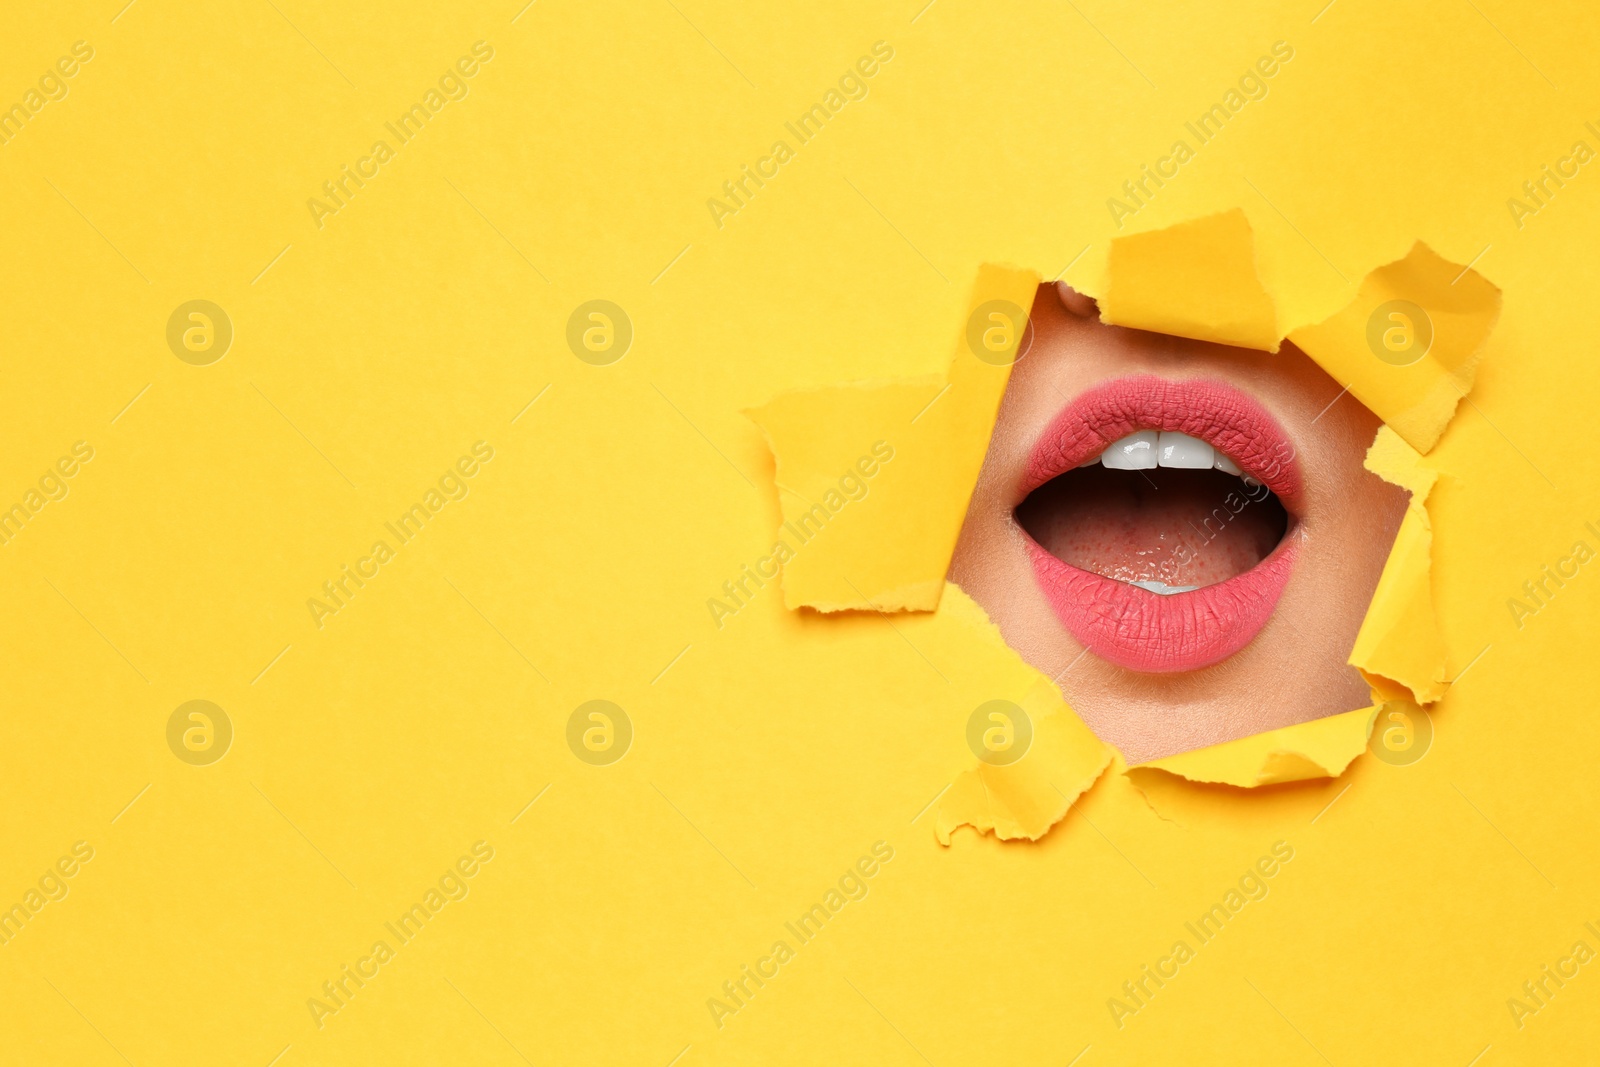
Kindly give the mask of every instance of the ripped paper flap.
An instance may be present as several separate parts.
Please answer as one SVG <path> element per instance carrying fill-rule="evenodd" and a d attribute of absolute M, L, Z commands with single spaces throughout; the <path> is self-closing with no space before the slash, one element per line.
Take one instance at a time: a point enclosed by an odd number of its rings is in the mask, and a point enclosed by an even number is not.
<path fill-rule="evenodd" d="M 1280 340 L 1274 304 L 1257 275 L 1252 227 L 1242 210 L 1237 209 L 1154 231 L 1113 238 L 1109 252 L 1107 293 L 1100 303 L 1102 322 L 1236 346 L 1277 352 Z"/>
<path fill-rule="evenodd" d="M 1349 663 L 1361 670 L 1376 698 L 1391 699 L 1404 695 L 1422 705 L 1437 701 L 1446 691 L 1446 649 L 1434 609 L 1431 576 L 1432 531 L 1425 501 L 1437 478 L 1437 472 L 1423 464 L 1421 455 L 1386 426 L 1380 428 L 1364 462 L 1368 470 L 1411 493 L 1409 504 L 1349 658 Z"/>
<path fill-rule="evenodd" d="M 774 456 L 782 521 L 777 537 L 791 549 L 781 566 L 785 607 L 822 610 L 929 611 L 938 606 L 949 564 L 1013 362 L 1033 339 L 1027 316 L 1041 277 L 1033 272 L 986 265 L 980 272 L 963 317 L 964 327 L 946 377 L 846 384 L 785 393 L 746 414 L 757 424 Z"/>
<path fill-rule="evenodd" d="M 954 829 L 965 825 L 1003 840 L 1037 840 L 1065 816 L 1073 803 L 1100 777 L 1112 760 L 1115 751 L 1097 738 L 1063 699 L 1051 679 L 1026 664 L 1004 642 L 998 630 L 966 592 L 951 583 L 939 611 L 971 625 L 974 639 L 1004 651 L 1030 678 L 1022 695 L 1014 700 L 1032 734 L 1024 756 L 1012 763 L 1000 764 L 973 758 L 973 768 L 961 773 L 939 801 L 934 831 L 941 844 L 949 845 Z M 1015 721 L 1001 724 L 1020 736 L 1021 724 Z M 974 743 L 975 730 L 969 725 L 969 743 Z M 1013 720 L 1018 717 L 1014 710 L 1003 713 Z"/>
<path fill-rule="evenodd" d="M 1128 771 L 1160 770 L 1194 782 L 1226 784 L 1244 789 L 1340 775 L 1366 747 L 1378 708 L 1370 707 L 1305 722 L 1138 765 Z"/>
<path fill-rule="evenodd" d="M 1289 338 L 1420 453 L 1428 453 L 1437 442 L 1461 400 L 1471 390 L 1484 343 L 1500 316 L 1501 291 L 1474 271 L 1445 260 L 1419 240 L 1405 258 L 1370 271 L 1353 301 L 1326 321 L 1291 331 Z"/>

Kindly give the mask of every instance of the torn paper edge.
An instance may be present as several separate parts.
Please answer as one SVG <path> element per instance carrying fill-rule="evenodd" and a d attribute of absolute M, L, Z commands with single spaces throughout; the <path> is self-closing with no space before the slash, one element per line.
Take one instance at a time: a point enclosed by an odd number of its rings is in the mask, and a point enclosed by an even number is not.
<path fill-rule="evenodd" d="M 963 470 L 955 472 L 966 488 L 945 539 L 948 543 L 941 572 L 902 583 L 893 589 L 859 593 L 858 597 L 825 599 L 792 592 L 787 561 L 779 565 L 786 609 L 808 608 L 826 613 L 854 610 L 880 612 L 936 610 L 962 523 L 985 458 L 992 431 L 1013 365 L 1023 355 L 1013 355 L 1031 333 L 1024 327 L 1005 348 L 980 362 L 967 342 L 974 315 L 988 303 L 1019 298 L 1013 303 L 1027 317 L 1043 279 L 1037 271 L 1001 264 L 980 264 L 965 306 L 962 329 L 943 376 L 924 376 L 829 385 L 781 392 L 761 406 L 744 412 L 758 427 L 774 460 L 774 481 L 779 490 L 780 526 L 791 521 L 781 494 L 786 491 L 803 500 L 808 498 L 786 483 L 783 471 L 786 462 L 760 414 L 779 401 L 802 396 L 822 401 L 829 392 L 852 389 L 866 391 L 925 382 L 944 385 L 929 402 L 929 408 L 947 391 L 954 393 L 936 412 L 931 423 L 953 420 L 957 427 L 971 423 L 974 445 L 969 479 Z M 939 482 L 947 486 L 953 483 L 950 471 L 940 471 Z M 839 574 L 850 585 L 850 576 Z"/>
<path fill-rule="evenodd" d="M 1125 774 L 1149 770 L 1163 771 L 1192 782 L 1229 785 L 1245 789 L 1323 778 L 1339 777 L 1366 748 L 1380 707 L 1372 706 L 1291 725 L 1129 767 Z"/>
<path fill-rule="evenodd" d="M 1443 693 L 1444 656 L 1430 599 L 1426 616 L 1439 653 L 1427 679 L 1407 685 L 1366 669 L 1381 658 L 1369 654 L 1360 637 L 1350 660 L 1368 680 L 1375 701 L 1372 706 L 1288 726 L 1127 769 L 1164 771 L 1190 781 L 1223 783 L 1245 788 L 1340 775 L 1367 746 L 1371 729 L 1383 704 L 1407 696 L 1425 705 Z M 1052 804 L 1026 798 L 1034 816 L 1026 823 L 998 791 L 1010 776 L 996 775 L 998 769 L 982 764 L 960 776 L 942 802 L 936 832 L 944 844 L 957 826 L 968 825 L 1004 840 L 1038 840 L 1069 811 L 1073 803 L 1102 776 L 1115 751 L 1105 745 L 1100 765 L 1066 791 L 1050 783 L 1059 800 Z M 1431 524 L 1424 504 L 1437 473 L 1420 466 L 1420 454 L 1410 449 L 1393 429 L 1385 424 L 1368 455 L 1368 469 L 1413 494 L 1400 530 L 1360 632 L 1366 635 L 1385 605 L 1406 594 L 1401 587 L 1418 585 L 1415 566 L 1396 559 L 1396 553 L 1425 534 L 1423 581 L 1431 577 Z M 1497 306 L 1484 335 L 1460 364 L 1445 373 L 1463 395 L 1469 391 L 1499 312 Z M 1386 431 L 1416 458 L 1412 463 L 1385 464 L 1388 453 L 1376 450 Z M 1279 343 L 1296 331 L 1278 329 L 1276 303 L 1256 270 L 1255 280 L 1274 310 L 1274 329 Z M 1357 295 L 1345 308 L 1362 299 L 1361 292 L 1377 273 L 1404 261 L 1377 266 L 1364 277 Z M 1392 634 L 1367 638 L 1373 648 L 1391 648 Z M 835 604 L 818 610 L 869 609 L 875 604 Z M 1441 421 L 1440 432 L 1455 418 L 1458 402 Z M 1234 345 L 1235 339 L 1203 335 L 1199 339 Z M 965 800 L 968 814 L 952 813 L 957 800 Z M 1062 712 L 1083 723 L 1063 700 Z M 1411 254 L 1420 248 L 1448 264 L 1419 241 Z M 1018 779 L 1014 787 L 1027 791 L 1028 784 Z M 973 289 L 978 293 L 985 264 Z M 1251 264 L 1256 263 L 1252 231 Z M 1479 278 L 1468 266 L 1460 272 Z M 1305 353 L 1316 362 L 1316 353 L 1308 348 Z M 772 449 L 776 465 L 782 462 L 776 450 Z M 1396 575 L 1385 585 L 1393 567 Z"/>
<path fill-rule="evenodd" d="M 1432 599 L 1432 527 L 1426 502 L 1438 478 L 1437 470 L 1425 464 L 1422 456 L 1387 425 L 1380 427 L 1363 463 L 1368 471 L 1410 493 L 1407 508 L 1348 660 L 1366 678 L 1376 703 L 1404 695 L 1419 705 L 1435 703 L 1447 691 L 1447 651 Z"/>

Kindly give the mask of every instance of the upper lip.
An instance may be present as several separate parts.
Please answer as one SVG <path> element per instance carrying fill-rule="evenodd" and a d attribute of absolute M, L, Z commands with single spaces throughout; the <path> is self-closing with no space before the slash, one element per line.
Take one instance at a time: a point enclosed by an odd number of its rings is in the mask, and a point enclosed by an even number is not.
<path fill-rule="evenodd" d="M 1161 672 L 1195 670 L 1218 662 L 1244 648 L 1269 621 L 1293 570 L 1298 538 L 1286 538 L 1267 558 L 1240 575 L 1193 591 L 1166 596 L 1075 567 L 1048 553 L 1023 531 L 1035 578 L 1060 621 L 1079 642 L 1107 660 L 1133 670 Z M 1113 380 L 1085 391 L 1056 416 L 1032 450 L 1017 503 L 1035 488 L 1099 455 L 1109 444 L 1138 430 L 1173 430 L 1208 442 L 1236 463 L 1245 475 L 1265 484 L 1294 516 L 1305 484 L 1291 441 L 1275 419 L 1254 399 L 1226 383 L 1201 379 L 1173 381 L 1149 375 Z"/>
<path fill-rule="evenodd" d="M 1253 398 L 1226 383 L 1206 379 L 1170 380 L 1148 375 L 1113 380 L 1087 390 L 1064 408 L 1046 429 L 1032 451 L 1018 501 L 1040 485 L 1098 455 L 1111 443 L 1136 431 L 1147 429 L 1175 431 L 1204 440 L 1232 459 L 1245 474 L 1265 484 L 1293 515 L 1303 493 L 1303 476 L 1291 442 L 1276 420 Z"/>

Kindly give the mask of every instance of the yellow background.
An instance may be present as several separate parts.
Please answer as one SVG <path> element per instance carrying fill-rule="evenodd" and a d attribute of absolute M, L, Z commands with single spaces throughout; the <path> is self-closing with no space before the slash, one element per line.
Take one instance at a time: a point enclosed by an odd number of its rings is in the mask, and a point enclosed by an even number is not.
<path fill-rule="evenodd" d="M 1600 119 L 1595 23 L 1574 4 L 1535 9 L 1489 0 L 1402 9 L 1372 0 L 1177 8 L 1103 4 L 816 6 L 780 11 L 695 0 L 369 5 L 115 1 L 11 6 L 0 41 L 0 106 L 19 100 L 78 39 L 95 55 L 0 151 L 0 505 L 10 507 L 80 439 L 95 456 L 0 552 L 5 741 L 0 769 L 0 905 L 10 907 L 80 839 L 95 855 L 0 951 L 0 1061 L 8 1063 L 803 1063 L 1579 1062 L 1592 1055 L 1600 966 L 1591 962 L 1519 1029 L 1505 1003 L 1599 923 L 1591 683 L 1599 579 L 1591 564 L 1519 628 L 1506 604 L 1600 520 L 1600 488 L 1586 445 L 1596 387 L 1591 276 L 1600 187 L 1589 166 L 1519 228 L 1506 204 Z M 962 833 L 944 850 L 921 810 L 970 763 L 964 721 L 1016 668 L 931 616 L 824 618 L 785 612 L 773 586 L 718 630 L 705 601 L 769 548 L 778 513 L 769 452 L 743 411 L 791 388 L 944 371 L 979 264 L 1007 262 L 1097 288 L 1115 226 L 1105 204 L 1281 39 L 1296 55 L 1122 232 L 1243 207 L 1284 327 L 1323 320 L 1417 239 L 1501 286 L 1506 303 L 1471 397 L 1433 452 L 1434 597 L 1457 681 L 1434 711 L 1433 751 L 1411 767 L 1362 758 L 1340 779 L 1249 794 L 1176 784 L 1145 799 L 1114 774 L 1036 846 Z M 305 605 L 479 439 L 496 450 L 469 487 L 320 630 Z M 880 839 L 896 858 L 720 1030 L 705 1004 Z M 1138 1014 L 1117 1027 L 1106 1005 L 1280 839 L 1295 859 Z M 321 230 L 305 206 L 480 39 L 495 58 Z M 495 859 L 320 1030 L 306 1005 L 480 839 Z M 626 708 L 636 735 L 620 763 L 588 767 L 566 747 L 567 716 L 594 697 Z M 626 308 L 636 336 L 619 363 L 592 367 L 566 347 L 567 316 L 596 297 Z M 167 317 L 192 298 L 224 307 L 236 336 L 219 363 L 191 367 L 166 347 Z M 192 698 L 221 705 L 236 733 L 221 762 L 191 767 L 166 747 L 167 717 Z M 879 40 L 895 55 L 809 144 L 784 131 Z M 705 203 L 782 137 L 796 157 L 719 229 Z"/>

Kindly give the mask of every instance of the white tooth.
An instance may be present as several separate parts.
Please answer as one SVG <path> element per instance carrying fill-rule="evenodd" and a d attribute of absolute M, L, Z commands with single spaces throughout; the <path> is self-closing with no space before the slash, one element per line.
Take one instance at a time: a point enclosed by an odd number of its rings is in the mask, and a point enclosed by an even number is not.
<path fill-rule="evenodd" d="M 1159 433 L 1158 452 L 1159 466 L 1169 468 L 1198 469 L 1212 469 L 1215 458 L 1215 450 L 1209 443 L 1179 432 L 1163 431 Z"/>
<path fill-rule="evenodd" d="M 1229 474 L 1242 477 L 1242 471 L 1234 462 L 1221 452 L 1216 452 L 1214 464 L 1215 468 Z"/>
<path fill-rule="evenodd" d="M 1158 430 L 1141 430 L 1113 442 L 1100 457 L 1101 464 L 1110 469 L 1129 470 L 1155 469 L 1158 465 L 1157 452 Z"/>
<path fill-rule="evenodd" d="M 1198 586 L 1170 586 L 1157 580 L 1142 580 L 1128 583 L 1163 596 L 1197 590 Z"/>
<path fill-rule="evenodd" d="M 1077 468 L 1081 468 L 1099 465 L 1100 461 L 1100 457 L 1098 455 L 1079 464 Z"/>

